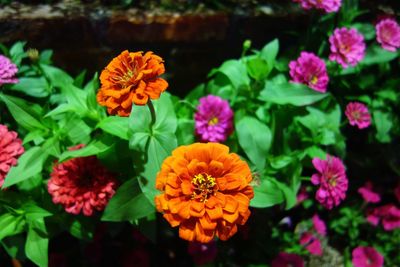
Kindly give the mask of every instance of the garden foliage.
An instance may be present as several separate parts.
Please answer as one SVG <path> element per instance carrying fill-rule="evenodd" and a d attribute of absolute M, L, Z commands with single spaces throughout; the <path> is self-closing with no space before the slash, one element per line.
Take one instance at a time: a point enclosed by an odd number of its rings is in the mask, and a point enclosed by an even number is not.
<path fill-rule="evenodd" d="M 178 147 L 208 140 L 198 129 L 198 107 L 204 96 L 213 95 L 225 100 L 229 105 L 224 111 L 231 121 L 222 131 L 224 138 L 215 140 L 223 143 L 249 165 L 252 175 L 251 185 L 254 195 L 250 202 L 249 232 L 252 236 L 245 238 L 253 251 L 248 253 L 246 263 L 266 265 L 281 252 L 299 255 L 310 264 L 317 264 L 333 253 L 340 253 L 343 265 L 351 266 L 353 249 L 360 246 L 372 247 L 382 255 L 386 266 L 400 266 L 398 250 L 400 242 L 399 187 L 400 166 L 398 143 L 400 136 L 400 106 L 399 51 L 384 49 L 378 41 L 374 24 L 358 18 L 363 14 L 351 1 L 344 1 L 338 13 L 314 13 L 314 21 L 300 46 L 292 47 L 273 40 L 260 49 L 252 49 L 250 41 L 245 41 L 241 58 L 228 60 L 209 72 L 207 79 L 182 98 L 160 91 L 158 99 L 149 100 L 150 105 L 136 105 L 124 116 L 108 115 L 105 108 L 98 104 L 96 96 L 100 86 L 98 73 L 91 77 L 84 71 L 75 78 L 52 64 L 50 50 L 41 51 L 27 50 L 24 42 L 19 42 L 9 48 L 3 46 L 2 51 L 18 68 L 18 82 L 1 86 L 0 96 L 1 124 L 18 133 L 23 145 L 24 151 L 5 176 L 0 195 L 0 242 L 11 258 L 27 258 L 39 266 L 47 266 L 49 240 L 65 230 L 78 239 L 91 240 L 98 222 L 128 222 L 139 228 L 156 219 L 155 197 L 162 193 L 156 189 L 156 178 L 166 158 Z M 56 166 L 81 157 L 91 157 L 113 174 L 116 182 L 109 188 L 110 199 L 102 209 L 100 204 L 93 204 L 93 212 L 66 212 L 63 205 L 53 203 L 56 197 L 49 194 L 48 183 L 53 178 Z M 357 33 L 365 49 L 350 60 L 343 55 L 333 55 L 331 46 L 351 30 Z M 346 184 L 337 192 L 336 177 L 342 177 Z M 333 174 L 336 180 L 325 185 L 323 179 Z M 357 190 L 369 181 L 369 187 L 361 195 Z M 320 219 L 327 228 L 321 233 L 317 226 Z M 379 196 L 379 201 L 367 201 L 374 192 Z M 213 113 L 215 118 L 211 126 L 225 119 Z M 319 86 L 312 86 L 322 79 L 330 79 Z M 316 71 L 320 71 L 312 77 L 304 73 Z M 362 250 L 357 250 L 357 257 L 362 257 Z M 347 107 L 356 102 L 364 105 Z M 221 256 L 220 262 L 230 263 Z M 255 250 L 264 256 L 254 256 Z M 318 245 L 310 246 L 317 239 Z"/>

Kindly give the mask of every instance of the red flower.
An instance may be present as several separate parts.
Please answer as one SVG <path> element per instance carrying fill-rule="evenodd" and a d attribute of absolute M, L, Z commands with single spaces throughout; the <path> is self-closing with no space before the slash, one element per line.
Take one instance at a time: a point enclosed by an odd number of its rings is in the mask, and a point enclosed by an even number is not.
<path fill-rule="evenodd" d="M 13 131 L 8 130 L 7 126 L 0 124 L 0 188 L 3 184 L 5 178 L 9 171 L 11 167 L 17 165 L 17 160 L 20 155 L 24 153 L 24 147 L 22 146 L 22 142 L 18 137 L 17 133 Z"/>
<path fill-rule="evenodd" d="M 103 211 L 108 202 L 114 194 L 117 186 L 117 182 L 113 174 L 106 169 L 95 156 L 90 156 L 71 159 L 65 162 L 55 165 L 51 174 L 51 178 L 48 182 L 48 190 L 55 204 L 61 204 L 67 212 L 77 215 L 81 212 L 86 216 L 91 216 L 95 210 L 99 211 Z M 83 145 L 80 145 L 70 149 L 79 149 Z"/>

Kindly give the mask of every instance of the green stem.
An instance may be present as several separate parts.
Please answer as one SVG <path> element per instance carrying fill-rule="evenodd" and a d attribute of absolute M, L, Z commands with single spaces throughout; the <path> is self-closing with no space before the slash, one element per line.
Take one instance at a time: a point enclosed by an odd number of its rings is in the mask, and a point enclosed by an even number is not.
<path fill-rule="evenodd" d="M 149 126 L 151 133 L 153 128 L 153 127 L 156 121 L 156 115 L 155 111 L 154 106 L 151 101 L 152 100 L 149 100 L 147 105 L 148 105 L 150 111 L 151 117 L 151 121 Z"/>

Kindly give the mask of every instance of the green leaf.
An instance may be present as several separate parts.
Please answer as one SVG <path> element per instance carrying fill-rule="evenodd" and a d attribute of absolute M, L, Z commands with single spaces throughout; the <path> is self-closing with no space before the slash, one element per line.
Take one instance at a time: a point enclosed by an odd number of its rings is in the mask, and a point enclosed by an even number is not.
<path fill-rule="evenodd" d="M 275 39 L 263 47 L 260 54 L 263 59 L 265 59 L 268 65 L 269 66 L 270 66 L 269 72 L 273 69 L 277 55 L 279 51 L 279 40 L 277 39 Z"/>
<path fill-rule="evenodd" d="M 4 237 L 15 235 L 20 233 L 23 232 L 25 225 L 25 221 L 24 221 L 22 216 L 17 216 L 9 213 L 5 213 L 0 216 L 0 230 L 1 228 L 0 235 L 0 242 Z"/>
<path fill-rule="evenodd" d="M 6 105 L 13 117 L 17 122 L 19 124 L 24 128 L 30 131 L 33 131 L 37 129 L 41 129 L 46 130 L 47 128 L 38 120 L 41 116 L 38 106 L 32 104 L 27 102 L 22 99 L 6 95 L 0 93 L 0 98 Z"/>
<path fill-rule="evenodd" d="M 259 98 L 261 100 L 268 102 L 282 105 L 286 104 L 290 104 L 296 106 L 302 106 L 311 104 L 316 102 L 328 96 L 330 94 L 324 94 L 313 90 L 302 84 L 288 82 L 284 83 L 267 82 L 264 88 L 261 92 Z"/>
<path fill-rule="evenodd" d="M 32 147 L 23 154 L 18 160 L 18 165 L 11 168 L 4 181 L 3 187 L 9 187 L 22 181 L 30 178 L 38 174 L 42 171 L 44 163 L 48 156 L 48 154 L 42 148 L 38 147 Z"/>
<path fill-rule="evenodd" d="M 250 82 L 250 80 L 247 74 L 247 70 L 245 64 L 238 60 L 230 60 L 226 61 L 219 67 L 218 72 L 219 72 L 225 75 L 230 81 L 234 87 L 236 89 L 237 89 L 243 86 L 249 86 Z"/>
<path fill-rule="evenodd" d="M 191 119 L 181 119 L 179 120 L 178 121 L 178 127 L 176 133 L 177 138 L 179 146 L 180 145 L 188 145 L 194 143 L 194 128 L 195 124 L 193 120 Z"/>
<path fill-rule="evenodd" d="M 272 168 L 277 169 L 281 169 L 287 166 L 294 160 L 293 157 L 286 155 L 281 155 L 270 159 L 270 164 Z"/>
<path fill-rule="evenodd" d="M 376 135 L 375 135 L 378 141 L 382 143 L 387 143 L 391 142 L 390 131 L 393 125 L 393 123 L 391 119 L 389 114 L 381 111 L 374 111 L 373 114 L 373 121 L 376 127 L 377 131 Z"/>
<path fill-rule="evenodd" d="M 21 208 L 24 210 L 25 216 L 28 222 L 32 222 L 45 217 L 51 216 L 54 215 L 50 212 L 38 206 L 35 202 L 31 201 L 27 201 L 29 202 L 24 203 Z"/>
<path fill-rule="evenodd" d="M 29 225 L 29 227 L 25 247 L 25 251 L 27 256 L 30 260 L 36 264 L 41 267 L 48 267 L 48 249 L 49 239 L 47 233 L 46 227 L 43 219 L 38 219 L 33 223 Z"/>
<path fill-rule="evenodd" d="M 284 196 L 286 203 L 286 208 L 287 210 L 291 208 L 296 205 L 297 199 L 297 195 L 295 191 L 284 183 L 274 180 L 274 182 L 276 185 L 282 192 Z"/>
<path fill-rule="evenodd" d="M 111 117 L 107 117 L 100 122 L 97 126 L 96 128 L 99 128 L 108 133 L 116 136 L 120 138 L 125 140 L 129 140 L 129 118 L 116 116 L 109 116 Z"/>
<path fill-rule="evenodd" d="M 53 54 L 53 51 L 51 50 L 43 50 L 40 54 L 39 58 L 39 62 L 42 64 L 50 64 L 51 62 L 51 58 Z"/>
<path fill-rule="evenodd" d="M 364 36 L 365 40 L 371 40 L 375 38 L 376 32 L 375 28 L 372 24 L 368 23 L 356 23 L 351 26 L 356 29 Z"/>
<path fill-rule="evenodd" d="M 19 82 L 10 87 L 12 90 L 21 92 L 29 96 L 38 97 L 38 98 L 43 97 L 47 97 L 51 91 L 49 85 L 44 77 L 21 77 L 23 78 L 19 78 Z"/>
<path fill-rule="evenodd" d="M 247 70 L 250 76 L 256 80 L 260 81 L 266 78 L 268 75 L 271 69 L 268 64 L 265 60 L 257 56 L 252 58 L 246 62 Z"/>
<path fill-rule="evenodd" d="M 173 104 L 168 93 L 163 93 L 159 100 L 153 102 L 156 115 L 156 122 L 151 127 L 151 117 L 150 112 L 147 107 L 143 107 L 133 106 L 131 114 L 129 118 L 130 140 L 130 149 L 137 149 L 146 153 L 147 161 L 144 166 L 145 170 L 142 174 L 143 180 L 139 180 L 142 191 L 152 204 L 154 200 L 154 196 L 158 194 L 158 192 L 155 188 L 155 178 L 157 173 L 160 169 L 163 161 L 171 152 L 177 145 L 177 139 L 175 133 L 177 126 L 177 119 L 174 110 Z"/>
<path fill-rule="evenodd" d="M 22 60 L 26 55 L 25 50 L 24 52 L 24 47 L 26 43 L 27 42 L 16 42 L 10 49 L 10 51 L 9 51 L 12 62 L 16 64 L 18 66 L 20 66 Z"/>
<path fill-rule="evenodd" d="M 70 232 L 74 237 L 88 241 L 91 241 L 93 237 L 94 228 L 95 226 L 89 218 L 79 218 L 75 217 L 74 219 L 68 226 Z"/>
<path fill-rule="evenodd" d="M 258 120 L 252 117 L 243 117 L 235 126 L 237 132 L 238 138 L 239 143 L 248 157 L 256 166 L 259 171 L 261 171 L 265 168 L 266 160 L 271 145 L 272 139 L 272 135 L 270 130 L 268 126 L 262 123 Z"/>
<path fill-rule="evenodd" d="M 377 45 L 371 45 L 367 50 L 366 56 L 365 57 L 360 63 L 360 64 L 365 65 L 370 65 L 384 63 L 393 60 L 398 57 L 398 53 L 394 52 L 391 52 L 384 49 Z"/>
<path fill-rule="evenodd" d="M 64 71 L 56 67 L 44 64 L 40 64 L 40 66 L 43 71 L 45 75 L 49 80 L 53 86 L 57 87 L 62 88 L 68 85 L 72 85 L 74 81 L 73 78 Z"/>
<path fill-rule="evenodd" d="M 69 150 L 62 153 L 59 159 L 59 163 L 69 159 L 79 157 L 85 157 L 99 154 L 104 152 L 110 149 L 113 145 L 114 144 L 107 144 L 110 143 L 105 140 L 95 140 L 86 146 L 78 150 Z"/>
<path fill-rule="evenodd" d="M 171 154 L 172 150 L 177 147 L 177 140 L 175 134 L 171 133 L 165 133 L 163 134 L 156 134 L 149 139 L 148 147 L 147 152 L 147 162 L 144 167 L 145 169 L 142 175 L 145 179 L 145 181 L 139 180 L 142 190 L 151 203 L 153 204 L 155 196 L 159 194 L 155 187 L 155 182 L 157 173 L 161 170 L 161 166 L 164 160 Z"/>
<path fill-rule="evenodd" d="M 329 112 L 323 112 L 315 108 L 311 107 L 307 107 L 308 115 L 300 117 L 296 117 L 296 121 L 298 121 L 304 126 L 309 129 L 312 134 L 314 142 L 320 144 L 327 145 L 331 145 L 337 143 L 342 140 L 342 136 L 339 127 L 340 127 L 341 111 L 339 105 L 336 105 L 333 111 Z"/>
<path fill-rule="evenodd" d="M 72 142 L 72 143 L 77 144 L 81 143 L 85 144 L 89 142 L 90 140 L 90 135 L 92 131 L 92 128 L 85 123 L 84 121 L 74 114 L 66 114 L 63 121 L 62 119 L 59 123 L 60 127 L 60 129 L 63 129 L 64 133 L 66 130 L 67 135 Z"/>
<path fill-rule="evenodd" d="M 110 201 L 107 206 L 102 217 L 102 221 L 132 221 L 140 219 L 145 217 L 155 212 L 155 208 L 141 191 L 137 179 L 130 179 L 121 186 Z"/>
<path fill-rule="evenodd" d="M 267 179 L 265 179 L 261 180 L 261 182 L 260 186 L 255 186 L 254 189 L 254 197 L 251 201 L 250 204 L 251 207 L 260 208 L 265 208 L 273 206 L 280 203 L 284 202 L 284 195 L 281 190 L 273 180 L 273 178 L 267 177 Z"/>

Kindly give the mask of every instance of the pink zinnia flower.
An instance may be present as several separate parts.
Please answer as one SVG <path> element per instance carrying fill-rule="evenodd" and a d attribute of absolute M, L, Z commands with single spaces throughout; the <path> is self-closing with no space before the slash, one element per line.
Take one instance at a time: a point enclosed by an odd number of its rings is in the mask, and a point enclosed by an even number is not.
<path fill-rule="evenodd" d="M 18 138 L 18 134 L 16 132 L 8 130 L 7 126 L 0 124 L 0 188 L 3 184 L 5 178 L 9 171 L 12 166 L 15 166 L 20 155 L 24 153 L 24 148 L 22 145 L 22 141 Z"/>
<path fill-rule="evenodd" d="M 302 83 L 308 86 L 316 91 L 324 93 L 326 92 L 329 79 L 326 68 L 325 62 L 314 54 L 307 52 L 301 52 L 300 57 L 295 61 L 291 61 L 289 65 L 290 71 L 290 75 L 292 79 L 292 82 Z"/>
<path fill-rule="evenodd" d="M 196 134 L 202 142 L 222 142 L 226 141 L 227 137 L 232 133 L 233 129 L 233 112 L 229 105 L 227 101 L 217 96 L 211 95 L 200 98 L 200 103 L 195 114 L 195 130 Z"/>
<path fill-rule="evenodd" d="M 74 158 L 62 163 L 59 163 L 54 166 L 48 184 L 48 192 L 52 195 L 52 199 L 55 204 L 61 204 L 67 212 L 77 215 L 81 212 L 86 216 L 91 216 L 95 210 L 100 211 L 104 210 L 109 201 L 114 194 L 117 186 L 117 182 L 113 174 L 106 169 L 95 156 Z M 77 146 L 70 149 L 72 150 L 82 148 L 82 144 Z"/>
<path fill-rule="evenodd" d="M 314 4 L 317 9 L 321 9 L 325 10 L 325 12 L 329 13 L 338 11 L 341 5 L 341 0 L 309 0 Z"/>
<path fill-rule="evenodd" d="M 376 203 L 380 202 L 381 199 L 379 194 L 373 191 L 373 186 L 371 182 L 367 182 L 364 186 L 365 187 L 361 187 L 358 189 L 358 193 L 360 193 L 364 200 L 368 203 Z"/>
<path fill-rule="evenodd" d="M 369 112 L 367 107 L 363 104 L 359 102 L 349 102 L 346 107 L 345 114 L 349 121 L 352 126 L 356 125 L 360 129 L 367 128 L 371 123 L 371 116 Z"/>
<path fill-rule="evenodd" d="M 352 262 L 354 266 L 355 267 L 382 267 L 384 263 L 384 259 L 383 256 L 372 247 L 365 247 L 359 246 L 352 251 Z"/>
<path fill-rule="evenodd" d="M 320 241 L 316 236 L 309 232 L 306 232 L 302 234 L 300 238 L 300 244 L 305 246 L 306 249 L 313 255 L 321 255 L 323 254 L 321 242 Z"/>
<path fill-rule="evenodd" d="M 303 258 L 296 254 L 292 254 L 288 253 L 280 252 L 276 258 L 271 262 L 271 267 L 303 267 L 304 265 L 304 263 Z"/>
<path fill-rule="evenodd" d="M 383 49 L 394 52 L 400 47 L 400 26 L 394 19 L 388 18 L 380 21 L 376 26 L 376 34 L 378 43 L 380 43 Z"/>
<path fill-rule="evenodd" d="M 388 204 L 383 206 L 375 208 L 369 211 L 367 215 L 367 221 L 372 224 L 376 226 L 378 225 L 381 220 L 383 227 L 385 231 L 390 231 L 395 229 L 400 228 L 400 209 L 398 209 L 395 205 L 391 204 Z"/>
<path fill-rule="evenodd" d="M 338 11 L 341 5 L 341 0 L 293 0 L 294 2 L 299 3 L 300 3 L 303 8 L 307 10 L 313 8 L 321 9 L 325 10 L 325 12 L 329 13 Z"/>
<path fill-rule="evenodd" d="M 312 162 L 314 166 L 319 173 L 312 175 L 311 182 L 315 185 L 320 185 L 320 186 L 316 193 L 316 198 L 324 207 L 331 210 L 334 206 L 338 206 L 341 201 L 346 198 L 346 193 L 348 186 L 348 180 L 345 172 L 345 168 L 342 162 L 339 158 L 328 155 L 327 160 L 323 160 L 318 158 L 314 158 Z"/>
<path fill-rule="evenodd" d="M 326 236 L 327 231 L 326 229 L 326 225 L 324 221 L 320 219 L 320 218 L 316 213 L 312 218 L 313 226 L 315 231 L 322 236 Z"/>
<path fill-rule="evenodd" d="M 364 58 L 365 54 L 366 45 L 365 44 L 363 35 L 359 33 L 356 29 L 348 29 L 344 27 L 339 29 L 335 29 L 334 33 L 329 38 L 331 54 L 330 54 L 329 58 L 331 61 L 335 61 L 342 65 L 343 68 L 347 68 L 349 65 L 354 66 Z"/>
<path fill-rule="evenodd" d="M 18 69 L 16 65 L 12 63 L 12 61 L 8 58 L 3 55 L 0 55 L 0 86 L 4 84 L 13 84 L 18 83 L 18 79 L 15 76 L 18 71 Z"/>

